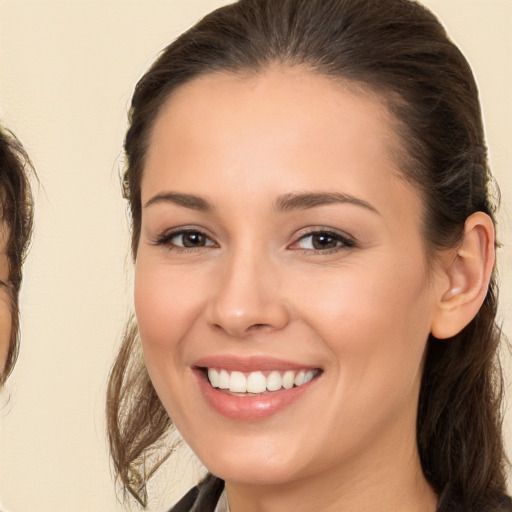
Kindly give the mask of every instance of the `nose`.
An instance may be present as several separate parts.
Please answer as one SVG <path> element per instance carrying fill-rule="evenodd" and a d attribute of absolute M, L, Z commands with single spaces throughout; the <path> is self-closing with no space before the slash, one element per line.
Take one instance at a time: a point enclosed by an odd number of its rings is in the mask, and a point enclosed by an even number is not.
<path fill-rule="evenodd" d="M 234 337 L 243 338 L 257 331 L 262 332 L 282 329 L 289 321 L 289 314 L 280 285 L 281 277 L 277 263 L 273 264 L 262 256 L 258 257 L 247 253 L 234 255 L 224 262 L 224 266 L 216 281 L 216 289 L 212 293 L 207 309 L 207 320 L 210 325 Z"/>

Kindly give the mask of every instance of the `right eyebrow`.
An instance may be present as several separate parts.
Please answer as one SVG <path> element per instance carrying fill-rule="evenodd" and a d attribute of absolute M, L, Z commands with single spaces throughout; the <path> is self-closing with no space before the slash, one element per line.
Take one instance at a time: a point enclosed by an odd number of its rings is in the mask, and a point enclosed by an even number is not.
<path fill-rule="evenodd" d="M 315 192 L 311 193 L 290 193 L 279 197 L 274 206 L 275 210 L 282 211 L 304 210 L 326 205 L 338 203 L 344 204 L 345 203 L 352 204 L 366 209 L 375 213 L 379 214 L 378 210 L 371 204 L 361 199 L 355 197 L 348 194 L 336 192 Z"/>
<path fill-rule="evenodd" d="M 211 202 L 204 198 L 196 195 L 173 192 L 162 192 L 153 196 L 145 203 L 144 208 L 146 208 L 154 204 L 165 202 L 169 202 L 179 206 L 203 212 L 211 212 L 216 209 Z"/>

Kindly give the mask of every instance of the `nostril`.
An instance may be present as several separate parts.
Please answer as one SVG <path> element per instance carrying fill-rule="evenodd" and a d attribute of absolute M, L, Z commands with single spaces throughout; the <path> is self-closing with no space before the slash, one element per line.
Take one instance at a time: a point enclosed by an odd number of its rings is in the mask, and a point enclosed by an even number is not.
<path fill-rule="evenodd" d="M 286 325 L 288 321 L 288 315 L 286 309 L 278 302 L 274 300 L 265 300 L 260 296 L 257 301 L 254 300 L 250 303 L 240 304 L 241 300 L 237 300 L 235 304 L 220 297 L 211 301 L 205 314 L 207 323 L 217 331 L 224 331 L 229 334 L 234 336 L 243 337 L 250 333 L 271 331 L 276 329 L 280 329 Z"/>
<path fill-rule="evenodd" d="M 252 325 L 247 329 L 248 331 L 255 330 L 261 330 L 272 329 L 272 326 L 268 324 L 264 323 L 257 323 Z"/>

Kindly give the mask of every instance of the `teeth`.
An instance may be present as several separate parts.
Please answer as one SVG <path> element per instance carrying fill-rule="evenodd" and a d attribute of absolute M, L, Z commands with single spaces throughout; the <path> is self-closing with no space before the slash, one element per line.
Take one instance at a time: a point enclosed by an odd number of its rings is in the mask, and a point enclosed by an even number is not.
<path fill-rule="evenodd" d="M 283 376 L 283 387 L 286 389 L 290 389 L 293 387 L 294 383 L 295 376 L 295 372 L 291 371 L 287 371 Z"/>
<path fill-rule="evenodd" d="M 226 370 L 221 370 L 219 376 L 218 387 L 221 389 L 229 389 L 230 383 L 230 379 L 229 374 Z"/>
<path fill-rule="evenodd" d="M 312 380 L 315 374 L 313 370 L 308 370 L 305 374 L 304 379 L 304 383 L 306 383 Z"/>
<path fill-rule="evenodd" d="M 214 388 L 225 389 L 235 393 L 247 393 L 258 394 L 267 391 L 277 391 L 282 388 L 289 389 L 300 386 L 312 380 L 318 372 L 317 370 L 302 370 L 297 372 L 289 370 L 282 374 L 278 371 L 272 371 L 266 376 L 260 371 L 252 372 L 247 374 L 237 371 L 229 372 L 223 369 L 219 370 L 210 367 L 207 372 L 209 381 Z"/>
<path fill-rule="evenodd" d="M 260 372 L 252 372 L 247 379 L 247 392 L 252 393 L 261 393 L 265 391 L 267 386 L 267 380 L 265 376 Z M 211 384 L 215 387 L 213 383 Z"/>
<path fill-rule="evenodd" d="M 267 386 L 266 386 L 269 391 L 275 391 L 279 390 L 282 386 L 282 378 L 279 372 L 277 371 L 272 371 L 267 378 Z"/>
<path fill-rule="evenodd" d="M 229 387 L 230 391 L 234 392 L 245 393 L 247 390 L 247 380 L 243 373 L 234 370 L 231 374 L 229 381 Z"/>
<path fill-rule="evenodd" d="M 219 373 L 217 370 L 213 369 L 208 369 L 208 378 L 210 382 L 213 387 L 219 387 Z"/>
<path fill-rule="evenodd" d="M 304 384 L 305 372 L 306 371 L 301 371 L 297 373 L 294 380 L 294 384 L 297 386 L 300 386 Z"/>

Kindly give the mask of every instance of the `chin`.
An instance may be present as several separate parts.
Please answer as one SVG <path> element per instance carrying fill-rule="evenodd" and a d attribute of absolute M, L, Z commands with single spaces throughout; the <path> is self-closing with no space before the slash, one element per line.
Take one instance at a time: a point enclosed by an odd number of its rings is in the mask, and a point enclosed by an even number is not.
<path fill-rule="evenodd" d="M 298 468 L 284 464 L 264 464 L 260 461 L 246 460 L 242 461 L 223 463 L 214 463 L 209 469 L 213 474 L 226 481 L 240 484 L 260 486 L 282 485 L 293 480 L 297 477 L 294 472 Z"/>
<path fill-rule="evenodd" d="M 282 443 L 269 439 L 265 440 L 259 439 L 250 441 L 246 438 L 241 442 L 237 442 L 231 437 L 227 443 L 222 443 L 219 438 L 215 445 L 215 449 L 203 450 L 199 449 L 196 453 L 207 469 L 212 473 L 225 481 L 256 485 L 270 485 L 283 484 L 300 477 L 300 468 L 306 466 L 305 461 L 301 461 L 299 448 L 284 449 Z"/>

